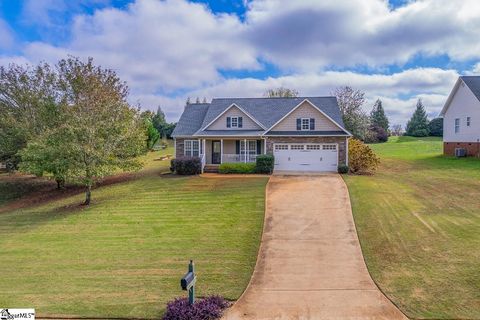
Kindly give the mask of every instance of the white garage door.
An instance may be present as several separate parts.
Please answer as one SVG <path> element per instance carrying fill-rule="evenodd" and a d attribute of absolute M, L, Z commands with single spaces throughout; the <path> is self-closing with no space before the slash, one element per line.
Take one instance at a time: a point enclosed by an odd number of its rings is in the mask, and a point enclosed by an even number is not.
<path fill-rule="evenodd" d="M 283 144 L 279 143 L 274 145 L 275 166 L 274 169 L 278 171 L 337 171 L 338 161 L 338 148 L 337 144 L 311 144 L 287 143 Z"/>

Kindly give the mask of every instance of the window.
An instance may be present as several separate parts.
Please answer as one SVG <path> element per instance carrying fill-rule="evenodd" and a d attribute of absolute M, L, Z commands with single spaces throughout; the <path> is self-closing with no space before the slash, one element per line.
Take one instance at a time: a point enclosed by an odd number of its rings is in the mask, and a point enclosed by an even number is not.
<path fill-rule="evenodd" d="M 321 146 L 319 145 L 307 145 L 307 150 L 321 150 Z"/>
<path fill-rule="evenodd" d="M 310 130 L 310 118 L 301 118 L 301 130 Z"/>
<path fill-rule="evenodd" d="M 466 117 L 466 126 L 469 127 L 470 127 L 471 121 L 471 117 Z"/>
<path fill-rule="evenodd" d="M 231 125 L 232 129 L 233 127 L 237 128 L 238 126 L 238 117 L 231 117 Z"/>
<path fill-rule="evenodd" d="M 275 150 L 288 150 L 288 145 L 282 144 L 276 144 L 275 146 Z"/>
<path fill-rule="evenodd" d="M 460 127 L 460 120 L 461 119 L 457 118 L 455 120 L 455 133 L 459 133 Z"/>
<path fill-rule="evenodd" d="M 197 140 L 185 140 L 184 145 L 184 155 L 187 156 L 194 157 L 198 157 L 199 155 L 199 141 Z"/>
<path fill-rule="evenodd" d="M 322 146 L 322 149 L 325 150 L 336 150 L 336 145 L 334 144 L 326 144 Z"/>
<path fill-rule="evenodd" d="M 291 150 L 304 150 L 304 145 L 291 145 Z"/>

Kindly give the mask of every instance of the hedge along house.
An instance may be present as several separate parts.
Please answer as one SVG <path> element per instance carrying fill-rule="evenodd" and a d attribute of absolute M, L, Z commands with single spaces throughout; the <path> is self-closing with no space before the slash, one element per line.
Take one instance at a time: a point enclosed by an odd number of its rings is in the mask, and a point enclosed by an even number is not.
<path fill-rule="evenodd" d="M 351 135 L 344 127 L 336 97 L 297 97 L 293 98 L 224 98 L 214 99 L 209 103 L 188 103 L 172 135 L 174 139 L 176 156 L 201 157 L 202 169 L 215 170 L 221 163 L 234 162 L 255 162 L 258 154 L 272 154 L 276 157 L 274 171 L 336 171 L 340 164 L 348 164 L 348 139 Z"/>
<path fill-rule="evenodd" d="M 480 156 L 480 76 L 462 76 L 459 77 L 440 114 L 443 118 L 443 140 L 444 154 L 452 156 L 459 152 L 464 152 L 469 156 Z"/>

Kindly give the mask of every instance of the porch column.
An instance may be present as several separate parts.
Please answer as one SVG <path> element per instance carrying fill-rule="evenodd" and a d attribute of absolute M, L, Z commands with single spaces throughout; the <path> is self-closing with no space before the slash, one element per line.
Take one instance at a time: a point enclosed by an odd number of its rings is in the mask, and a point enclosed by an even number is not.
<path fill-rule="evenodd" d="M 221 156 L 220 163 L 223 163 L 223 148 L 224 150 L 223 145 L 223 139 L 221 139 Z"/>
<path fill-rule="evenodd" d="M 247 141 L 248 140 L 244 139 L 244 163 L 247 163 L 247 158 L 248 148 Z"/>

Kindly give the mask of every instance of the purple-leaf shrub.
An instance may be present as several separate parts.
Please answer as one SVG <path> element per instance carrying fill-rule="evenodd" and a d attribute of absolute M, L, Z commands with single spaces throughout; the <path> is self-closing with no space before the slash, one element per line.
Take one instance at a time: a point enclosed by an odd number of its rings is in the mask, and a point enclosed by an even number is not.
<path fill-rule="evenodd" d="M 218 319 L 223 315 L 223 310 L 229 306 L 229 302 L 219 296 L 212 296 L 196 301 L 193 305 L 189 305 L 187 298 L 178 298 L 168 303 L 167 306 L 166 312 L 163 318 L 165 320 L 209 320 Z"/>

